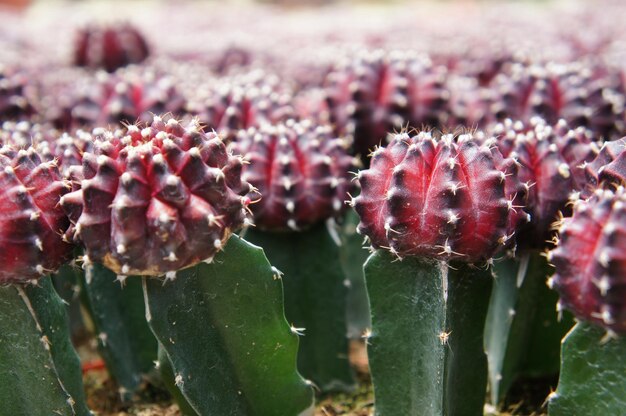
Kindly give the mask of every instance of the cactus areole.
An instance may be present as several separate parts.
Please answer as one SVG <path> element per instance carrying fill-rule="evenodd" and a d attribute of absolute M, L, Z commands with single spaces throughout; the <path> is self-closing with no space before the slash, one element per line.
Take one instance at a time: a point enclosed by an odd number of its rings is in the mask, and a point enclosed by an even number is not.
<path fill-rule="evenodd" d="M 509 244 L 517 226 L 529 218 L 522 208 L 528 191 L 517 178 L 517 167 L 513 159 L 505 159 L 495 148 L 481 144 L 470 135 L 443 135 L 438 141 L 429 133 L 423 132 L 411 137 L 407 134 L 396 135 L 388 146 L 374 151 L 370 169 L 359 172 L 358 177 L 363 191 L 352 202 L 361 219 L 358 230 L 369 238 L 374 249 L 383 248 L 400 257 L 407 255 L 468 262 L 476 262 L 490 259 L 500 248 Z"/>
<path fill-rule="evenodd" d="M 556 268 L 556 274 L 549 282 L 559 293 L 561 298 L 559 306 L 569 309 L 580 319 L 592 322 L 616 333 L 626 334 L 626 192 L 623 187 L 619 187 L 614 191 L 598 189 L 590 199 L 574 201 L 574 215 L 563 220 L 559 228 L 560 241 L 556 249 L 550 252 L 548 256 Z"/>
<path fill-rule="evenodd" d="M 185 127 L 173 118 L 167 120 L 156 115 L 152 124 L 143 126 L 130 126 L 123 130 L 111 131 L 97 129 L 93 131 L 94 150 L 83 155 L 81 189 L 61 198 L 61 204 L 73 222 L 67 235 L 81 241 L 85 248 L 84 262 L 100 262 L 121 276 L 134 275 L 165 275 L 169 278 L 175 278 L 175 271 L 211 259 L 222 247 L 233 231 L 241 227 L 246 219 L 249 185 L 241 179 L 242 159 L 231 156 L 220 138 L 213 133 L 205 134 L 195 120 Z"/>

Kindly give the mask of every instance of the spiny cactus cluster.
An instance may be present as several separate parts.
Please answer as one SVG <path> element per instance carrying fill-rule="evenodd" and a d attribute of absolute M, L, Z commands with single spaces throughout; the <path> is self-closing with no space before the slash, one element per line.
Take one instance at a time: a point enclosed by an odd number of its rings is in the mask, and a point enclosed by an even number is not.
<path fill-rule="evenodd" d="M 229 155 L 222 140 L 213 133 L 205 134 L 195 121 L 185 127 L 173 118 L 165 120 L 157 116 L 151 124 L 139 127 L 132 125 L 123 130 L 109 131 L 100 128 L 93 132 L 93 151 L 84 153 L 80 189 L 62 197 L 60 203 L 73 223 L 68 232 L 69 239 L 80 241 L 86 247 L 82 263 L 101 262 L 121 276 L 136 275 L 166 275 L 173 278 L 176 271 L 203 261 L 210 261 L 216 252 L 221 249 L 231 233 L 242 226 L 246 217 L 248 185 L 241 180 L 242 162 L 240 158 Z"/>
<path fill-rule="evenodd" d="M 397 134 L 387 148 L 379 148 L 373 152 L 370 169 L 359 172 L 358 179 L 363 192 L 351 202 L 362 219 L 358 230 L 369 238 L 374 248 L 385 248 L 399 257 L 408 255 L 447 259 L 462 259 L 470 263 L 489 259 L 512 238 L 519 223 L 528 219 L 523 210 L 528 186 L 519 182 L 516 161 L 503 158 L 493 146 L 483 145 L 470 134 L 456 136 L 444 135 L 437 140 L 429 133 L 423 132 L 415 135 Z"/>
<path fill-rule="evenodd" d="M 550 283 L 561 295 L 560 308 L 566 307 L 581 319 L 597 323 L 616 333 L 626 334 L 626 247 L 626 192 L 622 185 L 613 190 L 596 190 L 588 200 L 574 200 L 574 215 L 563 220 L 559 227 L 560 240 L 557 248 L 549 253 L 549 258 L 556 266 L 556 273 Z"/>
<path fill-rule="evenodd" d="M 315 126 L 309 120 L 298 123 L 291 120 L 283 124 L 270 125 L 240 131 L 232 147 L 234 153 L 246 155 L 243 178 L 256 188 L 261 198 L 258 202 L 251 205 L 257 227 L 270 230 L 300 230 L 325 219 L 333 217 L 338 218 L 345 210 L 345 199 L 352 187 L 349 174 L 355 160 L 348 153 L 349 142 L 345 139 L 333 137 L 330 126 Z"/>

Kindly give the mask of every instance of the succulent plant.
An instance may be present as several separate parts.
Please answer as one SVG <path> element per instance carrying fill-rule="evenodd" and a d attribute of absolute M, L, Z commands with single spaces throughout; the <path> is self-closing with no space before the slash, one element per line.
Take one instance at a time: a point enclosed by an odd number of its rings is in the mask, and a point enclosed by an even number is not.
<path fill-rule="evenodd" d="M 0 150 L 2 193 L 0 200 L 2 204 L 2 211 L 7 213 L 0 225 L 3 245 L 0 256 L 3 266 L 0 272 L 0 284 L 15 283 L 23 283 L 40 278 L 53 272 L 71 259 L 72 245 L 62 239 L 62 231 L 68 227 L 68 221 L 58 203 L 68 191 L 68 183 L 63 180 L 55 161 L 45 161 L 34 147 L 17 150 L 9 146 L 3 146 Z"/>
<path fill-rule="evenodd" d="M 361 219 L 358 231 L 368 237 L 374 249 L 384 248 L 396 256 L 425 256 L 447 260 L 460 259 L 467 262 L 476 262 L 492 258 L 497 251 L 509 243 L 519 225 L 529 219 L 523 210 L 527 191 L 517 176 L 517 166 L 512 159 L 503 158 L 493 146 L 483 145 L 470 134 L 457 136 L 443 135 L 438 141 L 430 132 L 422 132 L 415 135 L 397 134 L 387 147 L 381 147 L 373 152 L 370 169 L 359 172 L 358 178 L 363 191 L 352 202 Z"/>
<path fill-rule="evenodd" d="M 306 336 L 300 343 L 298 361 L 299 371 L 322 391 L 353 391 L 355 382 L 348 358 L 348 348 L 346 320 L 346 300 L 347 290 L 340 262 L 340 249 L 333 237 L 334 227 L 324 222 L 329 219 L 341 219 L 346 209 L 344 202 L 353 186 L 350 171 L 354 166 L 354 158 L 348 154 L 349 142 L 334 136 L 329 126 L 317 125 L 307 120 L 299 122 L 291 120 L 284 123 L 240 130 L 232 146 L 233 151 L 244 156 L 243 178 L 255 187 L 254 200 L 259 194 L 261 199 L 250 205 L 256 229 L 246 231 L 245 236 L 249 241 L 263 247 L 272 264 L 285 274 L 285 313 L 288 321 L 297 327 L 307 328 Z"/>
<path fill-rule="evenodd" d="M 164 119 L 156 115 L 152 124 L 139 127 L 134 124 L 122 130 L 110 131 L 100 128 L 93 132 L 93 151 L 83 154 L 83 176 L 80 189 L 64 196 L 60 202 L 74 224 L 68 234 L 85 244 L 84 262 L 101 262 L 119 275 L 169 275 L 182 268 L 191 266 L 201 261 L 209 261 L 223 245 L 232 232 L 243 225 L 246 214 L 248 185 L 240 180 L 241 160 L 228 154 L 224 143 L 213 133 L 205 134 L 195 120 L 185 127 L 174 118 Z"/>
<path fill-rule="evenodd" d="M 219 83 L 212 85 L 208 85 L 206 89 L 198 89 L 187 106 L 190 113 L 196 115 L 201 123 L 214 130 L 228 140 L 232 140 L 238 131 L 247 129 L 251 127 L 259 127 L 263 124 L 272 124 L 285 121 L 293 116 L 293 111 L 290 104 L 291 96 L 289 91 L 283 91 L 276 77 L 267 74 L 261 71 L 254 71 L 243 75 L 220 79 Z"/>
<path fill-rule="evenodd" d="M 150 51 L 147 43 L 143 36 L 135 27 L 128 23 L 107 26 L 89 25 L 79 30 L 76 36 L 76 42 L 74 46 L 74 55 L 73 59 L 75 65 L 95 69 L 104 69 L 108 72 L 112 72 L 121 67 L 131 64 L 143 62 L 148 56 Z"/>
<path fill-rule="evenodd" d="M 493 133 L 496 137 L 491 141 L 505 157 L 513 157 L 519 165 L 519 179 L 526 184 L 528 191 L 527 211 L 530 215 L 530 221 L 520 232 L 517 239 L 518 243 L 526 248 L 544 248 L 553 237 L 552 223 L 558 219 L 559 213 L 567 216 L 570 211 L 569 199 L 572 193 L 581 191 L 585 184 L 582 166 L 596 156 L 598 149 L 589 130 L 581 127 L 572 130 L 563 119 L 551 127 L 544 120 L 536 118 L 529 123 L 515 122 L 508 120 L 493 127 Z"/>
<path fill-rule="evenodd" d="M 626 212 L 626 193 L 623 187 L 619 187 L 614 190 L 598 190 L 587 200 L 575 200 L 573 216 L 563 219 L 559 227 L 559 244 L 549 255 L 549 259 L 555 266 L 556 272 L 551 281 L 552 286 L 559 292 L 561 299 L 560 305 L 572 311 L 578 318 L 598 324 L 616 333 L 626 333 L 626 306 L 624 302 L 624 259 L 626 236 L 625 220 Z"/>
<path fill-rule="evenodd" d="M 175 86 L 175 79 L 150 68 L 120 70 L 112 74 L 100 73 L 94 76 L 80 77 L 77 82 L 48 88 L 44 94 L 58 94 L 63 99 L 55 100 L 46 99 L 46 101 L 52 101 L 44 113 L 45 119 L 59 129 L 72 130 L 79 128 L 91 129 L 98 126 L 102 127 L 119 123 L 150 122 L 153 114 L 163 114 L 168 113 L 178 118 L 185 114 L 186 99 Z"/>
<path fill-rule="evenodd" d="M 354 141 L 354 152 L 361 155 L 364 161 L 373 147 L 386 142 L 387 133 L 400 130 L 408 125 L 415 126 L 441 127 L 447 125 L 449 93 L 445 89 L 446 73 L 444 68 L 432 65 L 426 58 L 406 55 L 401 53 L 378 54 L 365 54 L 341 64 L 328 74 L 325 87 L 326 93 L 325 103 L 327 108 L 329 121 L 337 130 L 337 134 L 351 136 Z"/>
<path fill-rule="evenodd" d="M 256 227 L 264 230 L 277 231 L 288 230 L 295 231 L 308 228 L 312 225 L 329 218 L 338 217 L 346 210 L 344 202 L 352 186 L 350 179 L 350 171 L 354 166 L 354 160 L 347 152 L 348 143 L 343 139 L 334 137 L 330 126 L 316 126 L 309 121 L 296 122 L 291 120 L 283 124 L 267 125 L 240 131 L 232 147 L 234 153 L 243 155 L 247 162 L 243 169 L 243 178 L 255 187 L 261 197 L 259 201 L 250 206 Z"/>
<path fill-rule="evenodd" d="M 565 308 L 572 312 L 580 321 L 563 340 L 561 356 L 561 370 L 558 387 L 548 398 L 550 413 L 559 416 L 571 414 L 573 409 L 581 409 L 586 414 L 592 414 L 597 410 L 605 414 L 619 413 L 622 407 L 621 394 L 626 386 L 626 381 L 622 375 L 625 369 L 624 365 L 619 359 L 626 351 L 626 284 L 626 191 L 623 186 L 617 186 L 613 190 L 598 189 L 586 200 L 573 200 L 574 210 L 573 216 L 563 219 L 559 227 L 560 240 L 556 248 L 548 253 L 548 259 L 555 265 L 555 273 L 549 283 L 559 294 L 559 310 Z"/>
<path fill-rule="evenodd" d="M 27 74 L 23 71 L 1 67 L 0 70 L 0 115 L 3 120 L 27 120 L 34 116 L 36 112 L 33 103 L 33 95 L 29 90 Z"/>
<path fill-rule="evenodd" d="M 615 89 L 611 87 L 610 81 L 602 77 L 594 77 L 591 70 L 579 64 L 561 65 L 557 64 L 537 65 L 516 64 L 510 66 L 509 72 L 498 75 L 494 81 L 494 88 L 499 98 L 491 105 L 491 113 L 499 120 L 510 118 L 527 122 L 532 118 L 537 116 L 546 120 L 548 124 L 554 125 L 560 119 L 565 119 L 572 128 L 583 126 L 604 138 L 609 139 L 623 131 L 624 125 L 621 115 L 623 108 L 623 100 Z"/>
<path fill-rule="evenodd" d="M 418 409 L 427 409 L 434 414 L 482 414 L 487 382 L 487 364 L 483 343 L 483 333 L 492 282 L 491 272 L 470 264 L 491 261 L 498 251 L 510 244 L 518 226 L 528 219 L 523 207 L 527 191 L 517 177 L 517 166 L 512 159 L 504 158 L 497 149 L 480 141 L 480 134 L 446 135 L 436 138 L 430 132 L 421 132 L 411 136 L 405 133 L 394 135 L 388 146 L 373 151 L 370 169 L 358 173 L 362 193 L 351 201 L 360 217 L 359 231 L 368 237 L 374 251 L 364 266 L 372 316 L 372 326 L 368 350 L 378 414 L 412 414 Z M 404 372 L 402 362 L 417 353 L 423 359 Z M 470 373 L 474 374 L 472 381 L 459 381 Z M 426 373 L 428 381 L 420 381 Z M 420 391 L 417 396 L 408 391 Z"/>

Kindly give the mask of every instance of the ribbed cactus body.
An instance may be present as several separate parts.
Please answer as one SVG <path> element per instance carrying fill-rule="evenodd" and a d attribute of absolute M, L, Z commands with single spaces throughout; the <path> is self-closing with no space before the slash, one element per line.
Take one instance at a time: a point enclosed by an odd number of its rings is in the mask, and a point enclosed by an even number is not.
<path fill-rule="evenodd" d="M 429 133 L 420 133 L 412 137 L 406 134 L 397 134 L 386 148 L 380 148 L 373 153 L 370 169 L 360 172 L 358 178 L 363 192 L 352 201 L 361 219 L 358 230 L 369 238 L 374 248 L 384 248 L 399 256 L 409 255 L 431 257 L 447 260 L 458 259 L 471 262 L 489 259 L 502 247 L 508 245 L 519 223 L 528 219 L 523 207 L 527 189 L 517 180 L 517 167 L 512 159 L 503 158 L 495 148 L 484 145 L 469 135 L 458 136 L 446 135 L 437 140 Z"/>
<path fill-rule="evenodd" d="M 120 275 L 162 275 L 212 258 L 231 234 L 243 224 L 246 214 L 248 185 L 240 180 L 241 160 L 229 155 L 223 142 L 213 133 L 205 134 L 195 121 L 185 127 L 174 119 L 164 120 L 156 116 L 153 123 L 142 128 L 135 126 L 113 132 L 98 128 L 93 134 L 94 151 L 83 154 L 83 164 L 81 189 L 65 196 L 60 202 L 74 223 L 69 232 L 83 243 L 86 249 L 86 260 L 101 262 Z"/>
<path fill-rule="evenodd" d="M 60 198 L 68 191 L 68 185 L 62 178 L 55 161 L 45 161 L 33 147 L 17 150 L 9 146 L 5 146 L 0 149 L 0 252 L 0 262 L 2 266 L 0 273 L 0 284 L 13 283 L 24 283 L 30 280 L 39 278 L 56 270 L 71 258 L 72 246 L 62 240 L 62 231 L 68 227 L 68 221 L 59 205 Z"/>
<path fill-rule="evenodd" d="M 554 126 L 547 125 L 542 119 L 536 119 L 529 123 L 507 121 L 494 127 L 496 138 L 495 144 L 504 156 L 515 158 L 519 165 L 519 179 L 528 186 L 528 198 L 527 207 L 531 220 L 524 228 L 518 242 L 527 247 L 543 248 L 553 236 L 552 224 L 558 219 L 559 212 L 566 215 L 570 212 L 569 199 L 572 193 L 580 191 L 584 188 L 584 174 L 582 166 L 594 158 L 597 152 L 597 146 L 592 141 L 592 133 L 581 127 L 572 131 L 563 120 Z"/>
<path fill-rule="evenodd" d="M 573 217 L 564 219 L 559 229 L 560 240 L 556 249 L 550 252 L 549 257 L 556 269 L 555 275 L 551 280 L 551 284 L 560 294 L 560 305 L 570 310 L 580 319 L 593 322 L 617 333 L 626 333 L 626 192 L 620 187 L 614 191 L 606 190 L 597 190 L 592 197 L 587 200 L 576 201 Z"/>
<path fill-rule="evenodd" d="M 74 65 L 96 69 L 101 68 L 111 72 L 119 68 L 130 64 L 142 62 L 149 54 L 149 47 L 143 36 L 136 28 L 129 24 L 120 24 L 106 27 L 88 26 L 78 32 L 74 49 Z"/>
<path fill-rule="evenodd" d="M 315 126 L 307 121 L 297 123 L 292 121 L 287 123 L 247 130 L 239 133 L 233 147 L 234 152 L 243 155 L 248 162 L 244 166 L 244 178 L 259 191 L 260 200 L 250 206 L 253 213 L 255 223 L 259 228 L 267 230 L 300 230 L 331 217 L 336 217 L 345 211 L 345 201 L 352 186 L 350 179 L 350 170 L 353 166 L 353 158 L 347 154 L 348 143 L 343 139 L 334 137 L 329 126 Z"/>

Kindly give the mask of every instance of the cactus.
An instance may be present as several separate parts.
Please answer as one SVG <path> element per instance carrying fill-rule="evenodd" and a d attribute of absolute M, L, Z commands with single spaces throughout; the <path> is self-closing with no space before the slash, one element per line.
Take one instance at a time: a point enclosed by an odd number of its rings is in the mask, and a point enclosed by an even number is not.
<path fill-rule="evenodd" d="M 626 185 L 626 137 L 622 139 L 604 143 L 595 159 L 585 165 L 585 173 L 588 184 L 587 188 L 583 190 L 582 195 L 586 197 L 590 196 L 597 187 L 610 187 L 616 185 Z"/>
<path fill-rule="evenodd" d="M 179 272 L 176 280 L 164 283 L 156 279 L 144 279 L 147 320 L 170 361 L 175 383 L 188 404 L 199 414 L 276 415 L 310 415 L 313 411 L 313 398 L 312 389 L 295 370 L 297 344 L 296 329 L 286 324 L 281 306 L 282 288 L 279 276 L 259 249 L 233 235 L 222 252 L 217 254 L 212 264 L 203 263 Z"/>
<path fill-rule="evenodd" d="M 156 357 L 157 350 L 151 339 L 128 342 L 128 336 L 114 327 L 120 322 L 108 322 L 103 310 L 115 311 L 121 315 L 127 327 L 144 332 L 136 318 L 138 285 L 130 284 L 121 297 L 112 286 L 115 280 L 124 283 L 138 275 L 144 278 L 143 291 L 146 319 L 159 344 L 163 347 L 175 375 L 175 382 L 187 404 L 199 414 L 306 414 L 311 406 L 312 391 L 295 370 L 297 342 L 284 321 L 280 281 L 274 281 L 271 267 L 259 249 L 229 236 L 247 221 L 248 194 L 253 190 L 241 177 L 242 159 L 229 153 L 218 135 L 204 133 L 195 120 L 184 128 L 178 121 L 155 116 L 151 124 L 142 127 L 132 126 L 113 132 L 98 128 L 94 133 L 93 151 L 84 153 L 82 171 L 76 173 L 81 187 L 59 200 L 73 223 L 65 234 L 83 244 L 82 264 L 87 271 L 85 291 L 99 331 L 111 329 L 111 335 L 125 340 L 105 352 L 127 354 L 124 348 L 135 350 L 136 358 L 130 354 L 125 362 L 135 364 L 122 381 L 137 384 L 136 374 L 144 370 L 148 357 Z M 283 393 L 295 400 L 285 404 Z M 222 252 L 228 240 L 231 248 Z M 105 300 L 107 293 L 117 299 Z M 114 373 L 122 374 L 118 366 Z M 120 360 L 112 356 L 109 361 Z"/>
<path fill-rule="evenodd" d="M 106 27 L 101 27 L 92 24 L 79 30 L 76 36 L 76 42 L 74 46 L 74 65 L 95 69 L 102 68 L 111 73 L 121 67 L 134 63 L 140 63 L 149 56 L 149 47 L 143 36 L 135 27 L 129 24 L 119 24 Z"/>
<path fill-rule="evenodd" d="M 563 119 L 553 126 L 548 125 L 542 119 L 534 119 L 528 124 L 508 120 L 492 128 L 497 138 L 492 142 L 505 157 L 514 157 L 519 164 L 519 179 L 525 183 L 528 190 L 527 210 L 531 220 L 521 229 L 516 238 L 520 248 L 542 250 L 548 246 L 555 233 L 551 226 L 561 215 L 568 215 L 571 211 L 569 201 L 570 195 L 583 190 L 585 186 L 584 174 L 582 166 L 594 159 L 598 149 L 591 139 L 591 132 L 580 127 L 572 131 Z"/>
<path fill-rule="evenodd" d="M 204 134 L 195 121 L 185 127 L 173 118 L 166 121 L 156 115 L 153 122 L 142 129 L 135 126 L 113 132 L 100 129 L 94 131 L 94 151 L 83 155 L 83 163 L 81 188 L 61 198 L 60 204 L 66 211 L 72 223 L 66 234 L 86 247 L 82 265 L 99 262 L 117 274 L 122 281 L 129 275 L 164 275 L 174 279 L 176 270 L 210 259 L 229 237 L 232 228 L 240 227 L 245 217 L 245 208 L 249 201 L 244 195 L 249 191 L 248 185 L 240 180 L 241 160 L 227 154 L 225 144 L 214 134 Z"/>
<path fill-rule="evenodd" d="M 563 341 L 562 354 L 562 370 L 556 392 L 550 396 L 549 411 L 551 415 L 571 414 L 573 408 L 577 414 L 618 414 L 623 411 L 626 380 L 623 376 L 625 368 L 621 356 L 626 350 L 626 309 L 624 299 L 624 265 L 626 249 L 626 191 L 620 186 L 613 191 L 599 189 L 587 200 L 574 201 L 574 212 L 572 216 L 563 220 L 559 227 L 559 244 L 547 257 L 555 265 L 555 274 L 551 279 L 551 284 L 560 295 L 559 307 L 569 309 L 580 321 Z"/>
<path fill-rule="evenodd" d="M 298 367 L 303 376 L 312 381 L 322 391 L 352 391 L 355 387 L 355 381 L 349 364 L 346 316 L 346 303 L 347 289 L 341 263 L 336 230 L 333 225 L 326 226 L 323 222 L 330 218 L 339 218 L 345 210 L 344 202 L 351 187 L 349 173 L 354 159 L 347 154 L 345 141 L 332 137 L 330 128 L 322 126 L 314 127 L 307 121 L 296 123 L 291 121 L 284 124 L 253 129 L 240 133 L 232 147 L 236 153 L 241 153 L 249 163 L 244 165 L 243 177 L 253 185 L 261 196 L 260 200 L 250 205 L 254 218 L 256 229 L 247 231 L 244 236 L 253 243 L 263 247 L 271 263 L 284 274 L 285 302 L 286 317 L 293 326 L 304 329 L 298 356 Z"/>
<path fill-rule="evenodd" d="M 36 112 L 33 100 L 32 87 L 29 88 L 28 75 L 22 71 L 7 69 L 0 67 L 0 114 L 3 121 L 10 120 L 27 120 L 34 116 Z"/>
<path fill-rule="evenodd" d="M 498 250 L 510 244 L 509 238 L 526 216 L 517 204 L 523 202 L 525 194 L 512 159 L 503 159 L 496 149 L 479 143 L 470 135 L 459 136 L 445 135 L 437 140 L 424 132 L 411 136 L 398 133 L 386 148 L 377 149 L 373 154 L 370 168 L 357 174 L 363 191 L 352 202 L 361 220 L 358 229 L 369 238 L 375 251 L 364 266 L 372 316 L 372 327 L 368 350 L 376 400 L 376 415 L 399 414 L 481 415 L 486 391 L 487 360 L 483 350 L 483 334 L 492 281 L 488 268 L 470 265 L 491 260 Z"/>
<path fill-rule="evenodd" d="M 363 53 L 338 65 L 328 74 L 325 84 L 326 96 L 325 100 L 329 121 L 337 129 L 336 133 L 350 136 L 354 141 L 354 153 L 360 155 L 365 163 L 371 147 L 385 142 L 388 132 L 410 125 L 414 126 L 427 125 L 435 127 L 442 127 L 446 125 L 449 110 L 448 96 L 444 88 L 446 77 L 445 68 L 433 65 L 427 58 L 400 52 L 386 54 L 377 52 L 375 53 Z"/>

